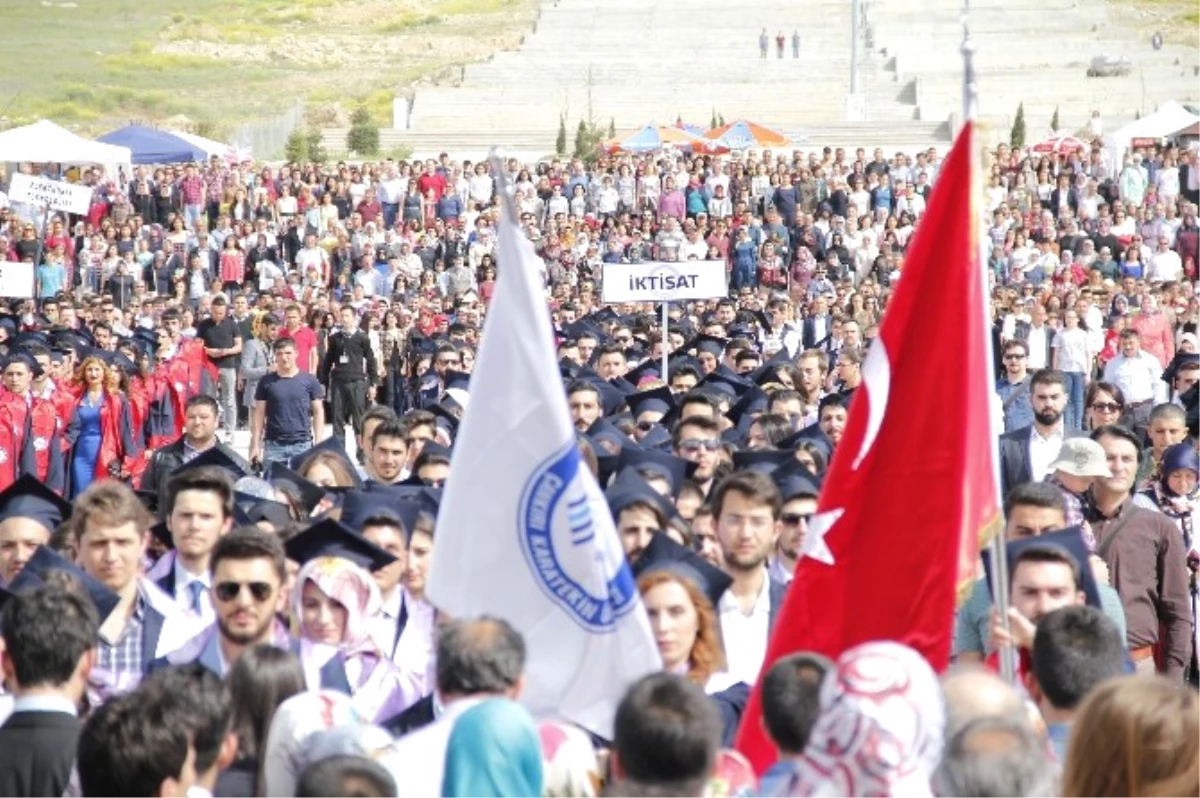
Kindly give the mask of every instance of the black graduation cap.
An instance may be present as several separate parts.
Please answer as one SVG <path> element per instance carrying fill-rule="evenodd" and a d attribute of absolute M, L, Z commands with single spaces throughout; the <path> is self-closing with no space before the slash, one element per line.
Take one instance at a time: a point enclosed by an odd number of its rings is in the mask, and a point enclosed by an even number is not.
<path fill-rule="evenodd" d="M 441 456 L 446 458 L 450 458 L 452 453 L 452 448 L 440 444 L 435 441 L 430 440 L 423 442 L 420 456 L 430 455 L 428 456 Z"/>
<path fill-rule="evenodd" d="M 732 584 L 733 578 L 702 558 L 699 554 L 679 544 L 664 533 L 654 535 L 632 567 L 635 580 L 644 574 L 662 570 L 681 576 L 689 580 L 705 594 L 715 611 L 721 597 Z"/>
<path fill-rule="evenodd" d="M 1200 363 L 1200 353 L 1195 353 L 1177 352 L 1172 360 L 1162 372 L 1161 378 L 1169 386 L 1173 386 L 1174 381 L 1182 367 L 1186 364 L 1191 364 Z"/>
<path fill-rule="evenodd" d="M 71 329 L 64 328 L 57 330 L 52 330 L 49 335 L 53 343 L 70 348 L 78 355 L 84 350 L 94 345 L 94 338 L 89 330 L 85 328 Z"/>
<path fill-rule="evenodd" d="M 644 449 L 670 453 L 672 446 L 671 434 L 663 424 L 656 424 L 648 431 L 643 436 L 639 444 Z"/>
<path fill-rule="evenodd" d="M 792 457 L 798 467 L 794 469 L 787 466 L 778 468 L 769 474 L 781 493 L 781 499 L 785 502 L 798 497 L 818 497 L 820 493 L 820 486 L 815 477 L 811 475 Z"/>
<path fill-rule="evenodd" d="M 635 385 L 622 377 L 615 377 L 606 382 L 621 393 L 623 397 L 627 397 L 637 393 L 637 389 Z"/>
<path fill-rule="evenodd" d="M 362 482 L 356 467 L 346 450 L 343 442 L 335 435 L 331 435 L 307 450 L 291 458 L 290 467 L 298 472 L 304 470 L 305 465 L 312 456 L 321 453 L 330 453 L 342 459 L 355 484 L 354 487 L 362 487 Z"/>
<path fill-rule="evenodd" d="M 172 475 L 178 474 L 188 470 L 204 467 L 211 467 L 223 470 L 231 474 L 235 480 L 250 474 L 249 470 L 232 458 L 222 447 L 214 445 L 173 470 Z"/>
<path fill-rule="evenodd" d="M 285 543 L 285 550 L 288 557 L 302 565 L 316 558 L 325 556 L 344 558 L 372 572 L 394 563 L 397 559 L 373 544 L 340 522 L 326 518 L 314 524 Z"/>
<path fill-rule="evenodd" d="M 587 435 L 597 452 L 607 451 L 598 446 L 599 441 L 607 441 L 616 445 L 623 449 L 624 448 L 636 445 L 632 440 L 618 429 L 609 419 L 599 418 L 587 429 Z"/>
<path fill-rule="evenodd" d="M 598 376 L 590 377 L 582 374 L 577 378 L 595 387 L 598 393 L 601 406 L 605 415 L 611 415 L 625 404 L 625 394 L 620 390 Z"/>
<path fill-rule="evenodd" d="M 16 594 L 39 587 L 46 582 L 49 574 L 54 571 L 65 572 L 78 581 L 95 607 L 102 623 L 120 603 L 120 596 L 47 545 L 40 545 L 33 553 L 28 561 L 7 588 L 11 593 Z"/>
<path fill-rule="evenodd" d="M 698 353 L 702 351 L 711 353 L 719 359 L 724 353 L 725 348 L 728 344 L 728 339 L 701 333 L 695 336 L 683 344 L 682 349 L 685 352 L 690 352 L 694 350 Z"/>
<path fill-rule="evenodd" d="M 399 498 L 400 492 L 383 490 L 365 491 L 348 491 L 342 496 L 341 513 L 341 523 L 360 533 L 367 519 L 382 517 L 390 518 L 396 521 L 402 528 L 406 539 L 411 537 L 420 513 L 425 510 L 420 502 Z"/>
<path fill-rule="evenodd" d="M 735 398 L 741 397 L 752 387 L 756 387 L 753 383 L 731 372 L 726 373 L 719 369 L 703 377 L 696 387 L 704 387 L 710 390 L 715 390 Z"/>
<path fill-rule="evenodd" d="M 694 358 L 685 354 L 672 355 L 668 362 L 668 366 L 669 376 L 672 376 L 685 367 L 694 370 L 698 376 L 701 372 L 700 362 Z"/>
<path fill-rule="evenodd" d="M 38 330 L 29 330 L 18 333 L 15 337 L 10 340 L 10 346 L 15 348 L 33 344 L 49 347 L 51 343 L 48 333 Z"/>
<path fill-rule="evenodd" d="M 286 526 L 293 520 L 290 509 L 286 504 L 272 500 L 235 491 L 234 502 L 234 512 L 235 522 L 240 525 L 252 525 L 265 521 L 277 528 Z"/>
<path fill-rule="evenodd" d="M 460 419 L 442 404 L 434 404 L 427 408 L 435 417 L 435 424 L 444 429 L 453 440 L 457 435 L 460 423 Z"/>
<path fill-rule="evenodd" d="M 434 340 L 424 337 L 415 336 L 410 339 L 410 347 L 413 353 L 419 357 L 424 356 L 432 356 L 436 354 L 438 345 Z"/>
<path fill-rule="evenodd" d="M 443 374 L 443 389 L 446 390 L 453 388 L 469 391 L 470 374 L 458 371 L 448 370 Z"/>
<path fill-rule="evenodd" d="M 822 449 L 827 461 L 833 450 L 833 443 L 820 428 L 818 423 L 814 423 L 777 442 L 777 448 L 790 450 L 794 452 L 803 441 L 810 441 Z"/>
<path fill-rule="evenodd" d="M 750 380 L 756 384 L 760 385 L 777 380 L 776 375 L 776 369 L 781 366 L 792 365 L 793 361 L 785 348 L 781 348 L 778 352 L 749 374 Z"/>
<path fill-rule="evenodd" d="M 626 397 L 626 402 L 635 418 L 644 412 L 659 412 L 665 415 L 676 407 L 676 402 L 673 394 L 667 386 L 661 386 L 656 388 L 632 394 Z"/>
<path fill-rule="evenodd" d="M 9 332 L 9 340 L 16 335 L 18 326 L 16 321 L 13 317 L 5 315 L 6 316 L 0 316 L 0 328 L 6 329 Z"/>
<path fill-rule="evenodd" d="M 743 419 L 748 419 L 749 414 L 765 412 L 769 405 L 769 397 L 758 385 L 751 385 L 730 408 L 724 415 L 736 425 L 740 425 Z"/>
<path fill-rule="evenodd" d="M 617 478 L 604 492 L 614 523 L 622 510 L 637 502 L 644 502 L 659 509 L 667 520 L 677 516 L 678 512 L 670 499 L 654 489 L 636 472 L 628 468 L 619 472 Z"/>
<path fill-rule="evenodd" d="M 325 489 L 318 486 L 280 462 L 273 462 L 268 465 L 263 477 L 276 488 L 282 487 L 290 490 L 299 496 L 301 504 L 307 513 L 311 513 L 325 496 Z"/>
<path fill-rule="evenodd" d="M 606 306 L 586 316 L 582 320 L 590 321 L 597 324 L 613 322 L 620 320 L 619 314 L 610 306 Z"/>
<path fill-rule="evenodd" d="M 64 520 L 70 517 L 72 512 L 72 505 L 52 491 L 35 477 L 29 474 L 24 474 L 0 494 L 0 522 L 12 518 L 25 518 L 41 523 L 51 533 Z"/>
<path fill-rule="evenodd" d="M 594 338 L 601 343 L 605 342 L 608 338 L 598 326 L 587 321 L 581 320 L 565 326 L 562 331 L 565 337 L 576 340 L 582 337 L 590 337 Z"/>
<path fill-rule="evenodd" d="M 772 333 L 773 329 L 768 316 L 764 310 L 758 309 L 759 310 L 749 311 L 749 312 L 758 323 L 763 331 L 768 335 Z"/>
<path fill-rule="evenodd" d="M 753 327 L 747 324 L 735 324 L 728 327 L 727 334 L 730 339 L 737 338 L 741 338 L 746 339 L 753 343 L 756 339 L 756 332 Z"/>
<path fill-rule="evenodd" d="M 791 461 L 795 461 L 794 451 L 788 450 L 768 449 L 764 450 L 741 451 L 733 453 L 733 465 L 736 470 L 747 470 L 770 474 L 777 469 L 786 465 Z"/>
<path fill-rule="evenodd" d="M 436 516 L 440 508 L 440 503 L 442 496 L 442 489 L 428 486 L 423 484 L 415 485 L 390 485 L 374 482 L 367 482 L 365 488 L 365 492 L 388 496 L 395 501 L 403 500 L 417 503 L 424 511 Z"/>
<path fill-rule="evenodd" d="M 662 475 L 670 485 L 672 496 L 677 499 L 684 480 L 690 478 L 697 468 L 697 464 L 671 454 L 644 448 L 624 447 L 618 456 L 617 472 L 632 467 L 640 467 L 652 470 Z"/>
<path fill-rule="evenodd" d="M 1061 549 L 1072 556 L 1079 567 L 1081 577 L 1080 585 L 1086 597 L 1086 604 L 1098 608 L 1102 608 L 1099 592 L 1089 560 L 1089 553 L 1084 541 L 1081 527 L 1073 526 L 1062 530 L 1046 533 L 1033 537 L 1006 541 L 1008 567 L 1010 576 L 1017 557 L 1026 548 L 1043 546 Z M 994 586 L 992 581 L 991 554 L 990 547 L 986 547 L 981 550 L 985 574 L 988 581 L 989 594 L 994 596 Z"/>
<path fill-rule="evenodd" d="M 559 372 L 561 377 L 566 380 L 573 380 L 577 378 L 581 369 L 580 365 L 568 357 L 564 357 L 559 360 Z"/>
<path fill-rule="evenodd" d="M 10 352 L 1 363 L 4 369 L 14 363 L 22 363 L 26 365 L 34 377 L 39 377 L 43 374 L 43 370 L 34 357 L 21 349 L 14 349 L 18 345 L 10 343 Z"/>
<path fill-rule="evenodd" d="M 662 378 L 661 372 L 662 368 L 660 359 L 651 359 L 646 360 L 626 373 L 625 378 L 627 381 L 636 386 L 644 380 Z"/>

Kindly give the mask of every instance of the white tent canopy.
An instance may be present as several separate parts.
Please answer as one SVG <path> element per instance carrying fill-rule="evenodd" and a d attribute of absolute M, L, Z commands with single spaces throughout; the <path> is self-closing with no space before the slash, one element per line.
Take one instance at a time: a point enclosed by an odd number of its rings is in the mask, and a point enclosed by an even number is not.
<path fill-rule="evenodd" d="M 180 130 L 170 129 L 166 131 L 180 138 L 197 148 L 201 149 L 209 156 L 217 156 L 223 159 L 227 157 L 231 151 L 231 147 L 220 142 Z"/>
<path fill-rule="evenodd" d="M 0 162 L 14 162 L 118 165 L 131 163 L 131 151 L 126 147 L 111 145 L 85 139 L 47 120 L 42 120 L 33 124 L 0 132 Z"/>
<path fill-rule="evenodd" d="M 1162 138 L 1173 134 L 1200 119 L 1178 103 L 1169 100 L 1154 113 L 1130 123 L 1111 134 L 1117 146 L 1127 147 L 1133 138 Z"/>

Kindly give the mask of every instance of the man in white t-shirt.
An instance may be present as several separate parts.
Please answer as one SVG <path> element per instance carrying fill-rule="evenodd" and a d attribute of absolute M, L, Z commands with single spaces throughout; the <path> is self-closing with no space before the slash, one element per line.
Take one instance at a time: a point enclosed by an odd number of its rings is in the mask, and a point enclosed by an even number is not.
<path fill-rule="evenodd" d="M 1170 248 L 1170 237 L 1161 234 L 1158 239 L 1158 246 L 1147 262 L 1146 275 L 1146 280 L 1151 283 L 1175 282 L 1179 280 L 1183 274 L 1182 262 L 1178 253 Z"/>

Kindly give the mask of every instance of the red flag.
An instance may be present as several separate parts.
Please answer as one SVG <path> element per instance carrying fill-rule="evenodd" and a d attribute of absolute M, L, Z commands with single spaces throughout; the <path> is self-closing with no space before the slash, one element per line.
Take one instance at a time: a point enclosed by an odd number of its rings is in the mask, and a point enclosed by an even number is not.
<path fill-rule="evenodd" d="M 863 377 L 803 545 L 803 553 L 768 647 L 764 670 L 781 657 L 804 649 L 835 657 L 859 643 L 884 639 L 899 641 L 917 650 L 939 671 L 948 665 L 958 581 L 975 573 L 981 534 L 1000 520 L 991 414 L 990 339 L 984 274 L 979 249 L 972 124 L 965 125 L 945 163 L 905 260 L 899 283 L 863 365 Z M 736 746 L 761 772 L 775 760 L 775 750 L 761 727 L 760 689 L 756 686 L 741 723 Z"/>

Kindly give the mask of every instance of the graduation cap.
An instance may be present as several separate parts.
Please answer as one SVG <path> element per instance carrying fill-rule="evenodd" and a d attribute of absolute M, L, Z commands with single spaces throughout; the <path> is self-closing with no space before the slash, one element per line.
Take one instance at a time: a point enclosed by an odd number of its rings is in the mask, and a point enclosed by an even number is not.
<path fill-rule="evenodd" d="M 662 368 L 661 364 L 661 360 L 651 359 L 646 360 L 626 373 L 625 379 L 633 385 L 638 386 L 644 381 L 662 378 L 661 372 Z"/>
<path fill-rule="evenodd" d="M 757 450 L 741 451 L 733 453 L 733 463 L 735 470 L 746 470 L 769 474 L 795 460 L 794 452 L 790 450 L 768 449 L 766 450 Z"/>
<path fill-rule="evenodd" d="M 422 444 L 421 452 L 419 457 L 423 457 L 427 455 L 432 456 L 440 456 L 449 459 L 452 453 L 452 448 L 440 444 L 435 441 L 429 440 Z"/>
<path fill-rule="evenodd" d="M 448 370 L 443 374 L 443 382 L 444 390 L 457 389 L 465 391 L 469 391 L 470 374 L 458 371 Z"/>
<path fill-rule="evenodd" d="M 655 425 L 643 435 L 639 444 L 642 449 L 660 451 L 670 453 L 672 446 L 671 434 L 664 425 L 660 423 Z"/>
<path fill-rule="evenodd" d="M 678 354 L 670 358 L 668 362 L 668 377 L 674 375 L 684 368 L 689 368 L 695 371 L 699 375 L 701 372 L 701 366 L 698 360 L 686 354 Z"/>
<path fill-rule="evenodd" d="M 617 313 L 611 306 L 606 306 L 582 318 L 586 321 L 591 321 L 597 324 L 614 322 L 619 321 L 621 317 Z"/>
<path fill-rule="evenodd" d="M 684 480 L 690 478 L 697 468 L 697 464 L 671 454 L 644 448 L 627 447 L 622 449 L 617 458 L 616 470 L 620 471 L 634 467 L 644 470 L 650 470 L 666 479 L 670 487 L 672 497 L 677 499 Z"/>
<path fill-rule="evenodd" d="M 303 471 L 310 458 L 321 453 L 329 453 L 341 459 L 354 482 L 354 487 L 362 487 L 363 483 L 356 466 L 351 459 L 345 448 L 344 443 L 335 435 L 331 435 L 307 450 L 291 457 L 290 468 L 298 472 Z"/>
<path fill-rule="evenodd" d="M 1018 554 L 1031 547 L 1047 547 L 1061 550 L 1069 554 L 1078 566 L 1080 574 L 1080 587 L 1085 594 L 1087 604 L 1093 607 L 1102 608 L 1100 597 L 1095 577 L 1089 563 L 1089 554 L 1080 526 L 1072 526 L 1065 529 L 1032 537 L 1006 541 L 1007 560 L 1010 579 Z M 989 595 L 995 595 L 992 579 L 991 556 L 990 546 L 981 550 L 985 574 L 988 582 Z"/>
<path fill-rule="evenodd" d="M 436 354 L 438 346 L 436 342 L 430 338 L 413 336 L 410 340 L 410 347 L 413 353 L 419 357 L 426 356 L 432 356 Z"/>
<path fill-rule="evenodd" d="M 56 571 L 65 573 L 77 580 L 96 609 L 101 623 L 110 615 L 120 602 L 120 596 L 47 545 L 39 545 L 30 558 L 8 587 L 11 594 L 18 594 L 24 591 L 35 589 L 48 581 L 49 574 Z"/>
<path fill-rule="evenodd" d="M 594 387 L 598 393 L 601 406 L 605 415 L 613 415 L 625 402 L 625 393 L 598 376 L 590 377 L 581 374 L 579 379 Z"/>
<path fill-rule="evenodd" d="M 794 364 L 785 347 L 781 349 L 759 367 L 748 375 L 751 381 L 758 385 L 762 385 L 777 380 L 776 376 L 778 367 Z"/>
<path fill-rule="evenodd" d="M 26 518 L 42 524 L 50 534 L 64 520 L 70 517 L 72 510 L 72 505 L 52 491 L 35 477 L 29 474 L 24 474 L 0 494 L 0 522 L 13 518 Z"/>
<path fill-rule="evenodd" d="M 388 496 L 394 501 L 408 501 L 417 503 L 424 511 L 436 516 L 440 508 L 440 503 L 442 496 L 442 490 L 421 484 L 417 485 L 390 485 L 374 482 L 368 482 L 365 487 L 366 493 Z"/>
<path fill-rule="evenodd" d="M 772 471 L 770 475 L 780 492 L 782 500 L 786 502 L 796 497 L 818 497 L 820 493 L 819 481 L 812 475 L 792 456 L 792 460 L 796 467 L 792 468 L 790 464 L 783 466 Z"/>
<path fill-rule="evenodd" d="M 370 491 L 355 491 L 343 493 L 341 508 L 341 523 L 360 533 L 367 520 L 375 518 L 390 518 L 401 526 L 406 539 L 410 538 L 417 522 L 419 514 L 426 509 L 417 501 L 399 498 L 397 492 L 380 490 Z"/>
<path fill-rule="evenodd" d="M 622 449 L 636 445 L 632 440 L 618 429 L 610 420 L 603 418 L 598 418 L 589 428 L 586 433 L 598 453 L 605 450 L 598 446 L 599 442 L 606 441 L 615 445 Z"/>
<path fill-rule="evenodd" d="M 752 382 L 730 371 L 718 369 L 704 376 L 697 387 L 703 387 L 721 392 L 736 398 L 740 397 L 753 387 L 757 387 Z"/>
<path fill-rule="evenodd" d="M 1161 378 L 1168 386 L 1173 387 L 1175 378 L 1184 365 L 1200 363 L 1200 353 L 1177 352 L 1172 360 L 1162 372 Z"/>
<path fill-rule="evenodd" d="M 221 446 L 212 446 L 176 468 L 171 472 L 172 476 L 195 468 L 208 467 L 220 469 L 232 475 L 235 480 L 250 474 L 249 470 L 232 457 Z"/>
<path fill-rule="evenodd" d="M 580 365 L 568 357 L 564 357 L 559 360 L 559 373 L 562 378 L 566 380 L 573 380 L 577 378 L 581 370 Z"/>
<path fill-rule="evenodd" d="M 705 352 L 712 354 L 719 359 L 724 354 L 725 348 L 728 344 L 728 339 L 701 333 L 695 336 L 683 344 L 682 349 L 685 352 L 690 352 L 694 350 L 698 353 Z"/>
<path fill-rule="evenodd" d="M 731 577 L 705 560 L 697 553 L 673 540 L 665 532 L 654 535 L 637 560 L 630 566 L 636 580 L 644 574 L 660 571 L 666 571 L 689 580 L 705 594 L 715 611 L 722 596 L 733 582 Z"/>
<path fill-rule="evenodd" d="M 34 377 L 39 377 L 43 375 L 43 370 L 34 357 L 23 350 L 18 349 L 14 349 L 16 345 L 10 343 L 10 352 L 2 362 L 2 368 L 7 369 L 9 365 L 16 363 L 21 363 L 27 366 Z"/>
<path fill-rule="evenodd" d="M 70 348 L 78 355 L 84 350 L 94 345 L 94 337 L 86 328 L 74 329 L 64 329 L 58 330 L 52 330 L 49 335 L 51 340 L 54 344 Z"/>
<path fill-rule="evenodd" d="M 247 494 L 235 492 L 234 499 L 234 513 L 235 523 L 242 525 L 253 525 L 264 521 L 269 523 L 276 528 L 282 528 L 293 521 L 290 509 L 286 504 L 273 500 Z"/>
<path fill-rule="evenodd" d="M 777 442 L 777 448 L 790 450 L 794 452 L 802 442 L 809 441 L 818 446 L 824 454 L 827 461 L 833 450 L 833 443 L 820 428 L 818 423 L 814 423 Z"/>
<path fill-rule="evenodd" d="M 645 503 L 658 509 L 667 520 L 677 517 L 679 513 L 670 499 L 657 491 L 651 486 L 636 472 L 628 468 L 619 472 L 617 478 L 605 491 L 605 497 L 614 521 L 615 522 L 623 510 L 636 503 Z"/>
<path fill-rule="evenodd" d="M 460 419 L 451 412 L 448 408 L 441 404 L 434 404 L 427 408 L 435 417 L 435 424 L 445 430 L 453 440 L 457 435 L 460 423 Z"/>
<path fill-rule="evenodd" d="M 751 385 L 730 408 L 724 415 L 736 425 L 741 425 L 744 420 L 748 421 L 750 414 L 761 413 L 769 407 L 769 397 L 758 385 Z"/>
<path fill-rule="evenodd" d="M 340 522 L 326 518 L 312 525 L 285 543 L 285 551 L 288 557 L 302 565 L 319 557 L 336 557 L 348 560 L 372 572 L 388 566 L 396 561 L 395 557 L 382 550 Z"/>
<path fill-rule="evenodd" d="M 584 320 L 580 320 L 563 327 L 562 331 L 565 337 L 577 340 L 582 337 L 590 337 L 594 338 L 599 342 L 603 342 L 609 338 L 596 325 Z"/>
<path fill-rule="evenodd" d="M 626 397 L 626 403 L 629 407 L 635 419 L 644 412 L 658 412 L 665 415 L 676 407 L 676 402 L 673 394 L 667 386 L 662 386 L 649 390 L 637 392 Z"/>
<path fill-rule="evenodd" d="M 615 377 L 606 382 L 621 393 L 623 397 L 627 397 L 637 393 L 637 389 L 635 385 L 622 377 Z"/>
<path fill-rule="evenodd" d="M 289 489 L 297 495 L 306 512 L 311 514 L 325 496 L 325 490 L 286 466 L 280 462 L 272 462 L 267 467 L 264 477 L 273 487 Z"/>

